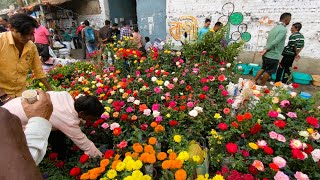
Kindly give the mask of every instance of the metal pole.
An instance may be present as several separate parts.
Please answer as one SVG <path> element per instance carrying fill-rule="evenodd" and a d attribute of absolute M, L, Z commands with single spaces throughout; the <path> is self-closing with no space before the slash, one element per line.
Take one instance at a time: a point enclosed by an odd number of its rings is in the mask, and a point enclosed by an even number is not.
<path fill-rule="evenodd" d="M 44 25 L 46 25 L 46 21 L 44 11 L 42 4 L 42 1 L 40 0 L 38 0 L 40 9 L 41 14 L 40 12 L 42 18 L 43 18 Z M 41 20 L 41 19 L 40 18 L 40 20 Z"/>

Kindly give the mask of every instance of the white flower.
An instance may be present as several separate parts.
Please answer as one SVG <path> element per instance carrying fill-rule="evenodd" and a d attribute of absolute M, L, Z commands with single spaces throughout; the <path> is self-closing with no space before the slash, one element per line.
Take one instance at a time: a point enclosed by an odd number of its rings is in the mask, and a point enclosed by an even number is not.
<path fill-rule="evenodd" d="M 299 134 L 301 136 L 307 138 L 309 137 L 309 133 L 306 131 L 300 131 Z"/>
<path fill-rule="evenodd" d="M 133 97 L 129 97 L 127 100 L 127 102 L 134 102 L 135 98 Z"/>
<path fill-rule="evenodd" d="M 113 95 L 115 94 L 115 91 L 110 91 L 110 94 Z"/>
<path fill-rule="evenodd" d="M 84 79 L 85 78 L 81 76 L 78 80 L 78 82 L 82 82 Z"/>
<path fill-rule="evenodd" d="M 226 66 L 227 68 L 231 67 L 231 63 L 227 63 Z"/>
<path fill-rule="evenodd" d="M 117 128 L 121 126 L 117 123 L 112 123 L 110 126 L 110 130 L 115 130 L 113 129 Z"/>
<path fill-rule="evenodd" d="M 201 107 L 196 106 L 195 108 L 194 106 L 194 111 L 195 109 L 198 113 L 203 112 L 203 108 Z"/>
<path fill-rule="evenodd" d="M 178 78 L 174 78 L 173 81 L 174 82 L 176 83 L 178 80 Z"/>
<path fill-rule="evenodd" d="M 144 115 L 149 116 L 150 116 L 151 112 L 151 110 L 149 109 L 145 109 L 143 113 Z"/>
<path fill-rule="evenodd" d="M 198 115 L 198 111 L 194 110 L 193 110 L 189 112 L 189 115 L 193 117 L 197 117 Z"/>
<path fill-rule="evenodd" d="M 285 120 L 286 119 L 284 115 L 280 114 L 278 114 L 278 118 Z"/>
<path fill-rule="evenodd" d="M 165 42 L 163 41 L 160 43 L 163 47 L 165 44 Z"/>
<path fill-rule="evenodd" d="M 165 81 L 164 84 L 164 86 L 167 86 L 171 83 L 169 81 Z"/>
<path fill-rule="evenodd" d="M 153 111 L 153 116 L 156 117 L 160 116 L 160 112 L 158 111 Z"/>
<path fill-rule="evenodd" d="M 176 64 L 177 66 L 180 65 L 180 62 L 177 61 Z"/>
<path fill-rule="evenodd" d="M 225 71 L 225 68 L 220 68 L 220 71 Z"/>
<path fill-rule="evenodd" d="M 140 105 L 140 100 L 135 100 L 133 103 L 136 105 Z"/>
<path fill-rule="evenodd" d="M 289 94 L 293 97 L 296 97 L 297 95 L 297 93 L 296 92 L 292 92 Z"/>
<path fill-rule="evenodd" d="M 119 89 L 120 94 L 121 93 L 124 93 L 124 89 L 120 88 L 122 89 Z"/>
<path fill-rule="evenodd" d="M 157 78 L 156 77 L 152 77 L 151 80 L 153 82 L 157 81 Z"/>
<path fill-rule="evenodd" d="M 320 138 L 320 134 L 317 132 L 311 134 L 312 139 L 317 140 L 319 140 Z"/>
<path fill-rule="evenodd" d="M 142 82 L 143 80 L 144 79 L 140 78 L 139 77 L 138 82 Z"/>
<path fill-rule="evenodd" d="M 320 159 L 320 149 L 314 149 L 311 153 L 312 157 L 315 162 L 318 162 Z"/>
<path fill-rule="evenodd" d="M 166 98 L 163 96 L 161 96 L 161 100 L 164 100 Z"/>

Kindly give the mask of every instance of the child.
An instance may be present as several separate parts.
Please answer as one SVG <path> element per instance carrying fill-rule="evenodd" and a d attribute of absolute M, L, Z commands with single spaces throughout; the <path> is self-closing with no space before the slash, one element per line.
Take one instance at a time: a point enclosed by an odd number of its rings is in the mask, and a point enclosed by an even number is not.
<path fill-rule="evenodd" d="M 64 159 L 65 153 L 66 151 L 65 136 L 67 136 L 82 150 L 91 157 L 102 156 L 102 154 L 95 146 L 93 142 L 89 140 L 85 134 L 81 130 L 80 125 L 80 119 L 91 121 L 93 121 L 101 117 L 102 113 L 104 112 L 104 108 L 97 98 L 94 96 L 83 96 L 79 98 L 74 101 L 70 94 L 64 91 L 65 92 L 48 92 L 53 105 L 53 112 L 49 120 L 52 125 L 52 129 L 53 129 L 49 138 L 49 142 L 52 146 L 53 151 L 58 153 L 60 159 Z M 3 106 L 2 107 L 7 109 L 13 114 L 17 115 L 20 119 L 23 127 L 28 123 L 28 119 L 22 107 L 21 102 L 21 98 L 19 97 L 10 101 Z M 50 139 L 54 139 L 51 143 Z"/>
<path fill-rule="evenodd" d="M 146 42 L 145 46 L 145 50 L 148 51 L 149 51 L 152 46 L 151 41 L 150 43 L 150 38 L 149 37 L 145 37 L 145 44 Z"/>

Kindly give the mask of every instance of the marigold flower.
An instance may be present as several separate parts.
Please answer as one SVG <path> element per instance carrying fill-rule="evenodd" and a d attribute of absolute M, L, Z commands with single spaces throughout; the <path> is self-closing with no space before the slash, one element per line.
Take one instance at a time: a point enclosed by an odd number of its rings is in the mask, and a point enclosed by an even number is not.
<path fill-rule="evenodd" d="M 80 180 L 85 180 L 90 179 L 90 174 L 89 173 L 85 173 L 80 176 Z"/>
<path fill-rule="evenodd" d="M 171 152 L 170 154 L 169 152 L 169 159 L 172 160 L 176 159 L 177 158 L 177 154 L 175 152 Z"/>
<path fill-rule="evenodd" d="M 151 154 L 155 152 L 153 146 L 149 145 L 146 145 L 144 148 L 144 152 L 149 153 Z"/>
<path fill-rule="evenodd" d="M 158 133 L 165 131 L 165 128 L 161 125 L 157 125 L 155 128 L 155 132 Z"/>
<path fill-rule="evenodd" d="M 115 178 L 117 176 L 117 172 L 116 171 L 112 169 L 113 170 L 109 170 L 107 173 L 107 177 L 111 179 Z"/>
<path fill-rule="evenodd" d="M 103 159 L 102 161 L 101 159 L 100 166 L 105 168 L 106 167 L 109 165 L 109 159 Z"/>
<path fill-rule="evenodd" d="M 185 170 L 181 169 L 177 171 L 176 170 L 175 176 L 176 180 L 186 180 L 187 176 L 187 174 Z"/>
<path fill-rule="evenodd" d="M 157 161 L 156 160 L 155 154 L 149 154 L 149 156 L 147 158 L 147 163 L 153 164 Z"/>
<path fill-rule="evenodd" d="M 115 160 L 112 164 L 112 169 L 115 170 L 116 170 L 116 168 L 117 164 L 121 162 L 120 160 Z"/>
<path fill-rule="evenodd" d="M 182 139 L 183 138 L 179 135 L 175 135 L 174 138 L 173 138 L 176 143 L 180 143 Z"/>
<path fill-rule="evenodd" d="M 157 143 L 157 139 L 153 137 L 150 137 L 148 141 L 149 144 L 151 145 L 155 145 Z"/>
<path fill-rule="evenodd" d="M 162 162 L 162 168 L 165 169 L 170 169 L 172 165 L 172 161 L 170 160 L 166 160 Z"/>
<path fill-rule="evenodd" d="M 162 161 L 166 159 L 167 158 L 167 154 L 164 152 L 160 152 L 159 154 L 158 152 L 157 159 L 161 161 Z"/>
<path fill-rule="evenodd" d="M 153 128 L 157 127 L 158 124 L 155 122 L 153 122 L 149 125 Z"/>
<path fill-rule="evenodd" d="M 140 145 L 142 144 L 136 143 L 134 145 L 133 143 L 133 148 L 134 152 L 139 153 L 143 152 L 143 147 Z"/>

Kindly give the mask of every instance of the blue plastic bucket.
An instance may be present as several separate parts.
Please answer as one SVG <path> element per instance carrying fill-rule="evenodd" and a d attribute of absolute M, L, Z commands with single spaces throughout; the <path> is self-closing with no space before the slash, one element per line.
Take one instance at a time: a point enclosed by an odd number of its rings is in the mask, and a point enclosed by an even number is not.
<path fill-rule="evenodd" d="M 305 99 L 309 99 L 313 96 L 312 95 L 306 92 L 301 92 L 300 95 L 301 98 Z"/>
<path fill-rule="evenodd" d="M 251 69 L 247 64 L 237 64 L 235 67 L 235 71 L 236 73 L 246 75 L 250 73 Z M 243 67 L 242 68 L 242 70 L 239 70 L 239 66 Z"/>
<path fill-rule="evenodd" d="M 309 74 L 298 72 L 294 72 L 293 75 L 293 80 L 295 83 L 307 85 L 311 83 L 312 79 L 312 76 Z"/>

